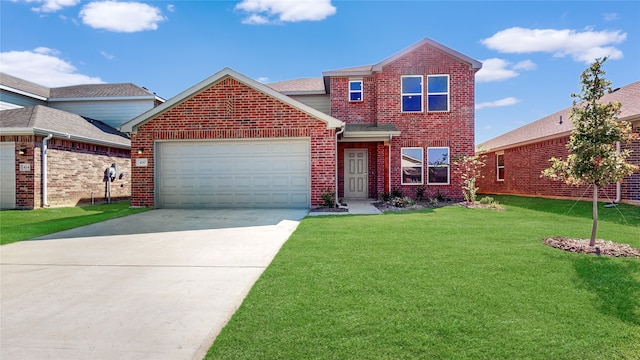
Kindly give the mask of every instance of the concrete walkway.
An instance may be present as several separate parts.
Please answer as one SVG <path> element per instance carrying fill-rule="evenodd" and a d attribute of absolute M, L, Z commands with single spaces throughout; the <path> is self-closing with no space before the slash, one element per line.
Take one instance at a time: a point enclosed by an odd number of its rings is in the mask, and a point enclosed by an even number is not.
<path fill-rule="evenodd" d="M 154 210 L 68 231 L 35 240 L 0 246 L 0 358 L 4 360 L 23 359 L 186 359 L 202 359 L 215 337 L 233 314 L 253 285 L 307 212 L 303 210 L 284 211 L 278 210 Z"/>
<path fill-rule="evenodd" d="M 376 207 L 372 204 L 377 201 L 373 199 L 345 199 L 344 201 L 348 207 L 348 212 L 310 212 L 308 216 L 338 215 L 373 215 L 382 214 L 382 212 Z"/>

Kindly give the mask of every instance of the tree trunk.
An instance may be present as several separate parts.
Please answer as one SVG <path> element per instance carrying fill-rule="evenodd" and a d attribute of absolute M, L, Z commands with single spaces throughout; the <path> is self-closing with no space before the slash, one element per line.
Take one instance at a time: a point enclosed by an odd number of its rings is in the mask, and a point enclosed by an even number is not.
<path fill-rule="evenodd" d="M 598 209 L 597 205 L 598 195 L 598 186 L 594 184 L 593 195 L 593 223 L 591 237 L 590 241 L 589 246 L 593 247 L 595 244 L 597 228 L 598 218 Z"/>

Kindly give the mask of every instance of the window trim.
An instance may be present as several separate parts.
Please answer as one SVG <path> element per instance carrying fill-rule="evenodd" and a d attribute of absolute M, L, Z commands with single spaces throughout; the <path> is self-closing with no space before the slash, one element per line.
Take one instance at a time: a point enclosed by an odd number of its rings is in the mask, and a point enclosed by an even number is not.
<path fill-rule="evenodd" d="M 351 102 L 362 102 L 364 97 L 364 84 L 363 79 L 349 79 L 348 84 L 348 101 Z M 355 91 L 351 89 L 351 83 L 355 83 L 357 82 L 361 83 L 360 84 L 360 90 Z M 352 100 L 351 96 L 352 94 L 353 93 L 360 93 L 360 99 L 358 100 Z"/>
<path fill-rule="evenodd" d="M 427 185 L 450 185 L 451 179 L 451 152 L 450 147 L 427 147 L 427 171 L 426 175 L 427 179 Z M 445 167 L 440 165 L 431 165 L 429 159 L 428 155 L 430 149 L 447 149 L 447 153 L 448 161 L 446 164 L 447 172 L 447 183 L 434 182 L 430 182 L 429 175 L 429 169 L 433 167 Z"/>
<path fill-rule="evenodd" d="M 400 167 L 401 185 L 424 185 L 424 148 L 420 147 L 401 147 L 401 162 Z M 420 182 L 404 182 L 404 166 L 402 166 L 402 158 L 404 155 L 404 149 L 415 150 L 419 150 L 422 158 L 420 164 Z M 418 166 L 413 166 L 416 167 Z"/>
<path fill-rule="evenodd" d="M 504 163 L 504 152 L 498 152 L 500 153 L 496 153 L 496 180 L 499 181 L 504 181 L 505 164 Z M 499 158 L 501 155 L 502 157 L 502 165 L 500 165 Z M 500 176 L 500 169 L 504 170 L 503 171 L 502 178 Z"/>
<path fill-rule="evenodd" d="M 427 76 L 427 83 L 426 90 L 427 94 L 426 99 L 427 108 L 427 112 L 450 112 L 450 74 L 435 74 Z M 429 92 L 429 83 L 428 79 L 432 77 L 446 77 L 447 81 L 447 88 L 446 92 Z M 429 109 L 429 97 L 432 95 L 447 95 L 447 106 L 446 110 L 433 110 Z"/>
<path fill-rule="evenodd" d="M 425 90 L 424 75 L 401 75 L 400 87 L 401 99 L 400 98 L 401 112 L 404 113 L 424 113 L 424 99 L 425 101 L 424 94 Z M 403 82 L 405 78 L 420 78 L 421 88 L 419 93 L 403 93 Z M 404 100 L 403 102 L 405 96 L 413 96 L 419 95 L 421 97 L 420 106 L 420 111 L 412 110 L 405 110 L 404 107 Z"/>

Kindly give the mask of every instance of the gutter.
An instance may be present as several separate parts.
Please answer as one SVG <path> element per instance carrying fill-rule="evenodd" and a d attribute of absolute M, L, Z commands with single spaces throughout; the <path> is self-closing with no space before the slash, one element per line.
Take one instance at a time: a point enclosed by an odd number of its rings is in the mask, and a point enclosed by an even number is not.
<path fill-rule="evenodd" d="M 50 134 L 59 137 L 75 140 L 82 142 L 124 149 L 129 149 L 132 147 L 130 145 L 114 142 L 81 136 L 44 129 L 32 128 L 2 128 L 0 131 L 0 135 L 37 135 L 46 136 Z"/>

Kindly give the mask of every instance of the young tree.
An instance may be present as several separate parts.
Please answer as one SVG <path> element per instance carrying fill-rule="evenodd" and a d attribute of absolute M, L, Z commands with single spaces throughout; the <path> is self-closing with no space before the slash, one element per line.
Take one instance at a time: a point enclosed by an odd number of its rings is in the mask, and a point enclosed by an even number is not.
<path fill-rule="evenodd" d="M 455 166 L 454 168 L 454 172 L 460 175 L 462 182 L 461 186 L 464 199 L 468 203 L 472 204 L 476 202 L 476 195 L 479 188 L 476 184 L 477 179 L 482 177 L 481 168 L 485 166 L 485 155 L 476 155 L 472 156 L 464 156 L 456 157 L 453 162 Z"/>
<path fill-rule="evenodd" d="M 570 113 L 570 117 L 575 128 L 572 132 L 567 147 L 569 154 L 566 160 L 559 159 L 554 157 L 550 159 L 551 167 L 542 172 L 545 177 L 556 180 L 563 180 L 567 184 L 576 186 L 593 185 L 593 222 L 590 245 L 594 247 L 597 228 L 598 214 L 597 208 L 598 188 L 621 180 L 625 177 L 630 175 L 639 167 L 626 162 L 632 150 L 617 151 L 616 144 L 630 141 L 633 137 L 631 130 L 631 125 L 627 122 L 617 120 L 622 105 L 618 102 L 606 103 L 599 102 L 604 94 L 612 92 L 610 86 L 611 82 L 605 79 L 605 71 L 601 68 L 607 57 L 595 60 L 581 75 L 581 81 L 582 85 L 580 94 L 570 94 L 575 99 Z"/>

